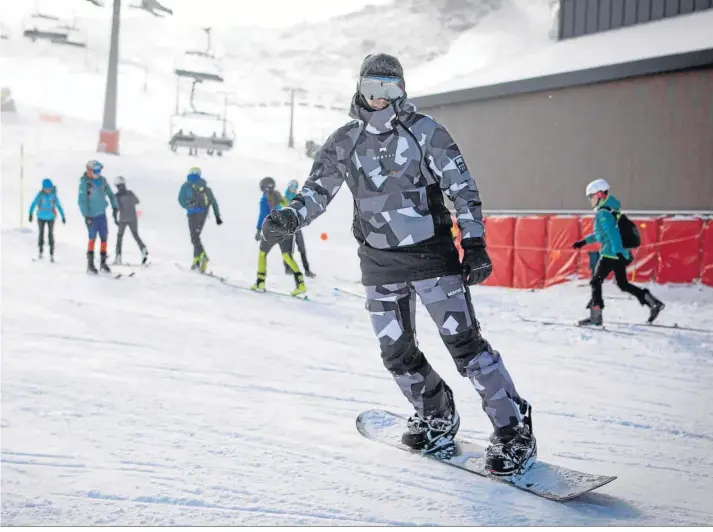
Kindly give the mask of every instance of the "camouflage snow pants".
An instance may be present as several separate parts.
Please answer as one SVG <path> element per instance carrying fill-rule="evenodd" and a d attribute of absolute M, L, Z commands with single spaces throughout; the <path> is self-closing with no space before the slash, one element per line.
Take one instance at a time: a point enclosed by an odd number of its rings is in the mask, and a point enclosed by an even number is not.
<path fill-rule="evenodd" d="M 460 374 L 468 377 L 481 397 L 483 408 L 496 429 L 515 426 L 523 420 L 518 406 L 523 403 L 517 392 L 500 356 L 480 334 L 478 323 L 461 278 L 457 274 L 425 280 L 373 286 L 366 286 L 367 306 L 374 330 L 380 342 L 383 362 L 406 397 L 421 416 L 447 416 L 448 402 L 445 382 L 431 366 L 418 347 L 415 326 L 415 296 L 418 295 L 439 330 L 441 337 L 452 357 Z"/>

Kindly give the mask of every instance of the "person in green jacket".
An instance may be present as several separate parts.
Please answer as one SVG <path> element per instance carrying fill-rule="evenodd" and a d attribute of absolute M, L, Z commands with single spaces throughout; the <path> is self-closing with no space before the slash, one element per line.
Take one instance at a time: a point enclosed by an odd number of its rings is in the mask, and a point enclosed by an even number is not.
<path fill-rule="evenodd" d="M 649 323 L 653 322 L 665 305 L 651 294 L 649 290 L 640 288 L 628 281 L 625 268 L 632 262 L 631 252 L 623 246 L 621 236 L 617 225 L 621 207 L 620 203 L 609 191 L 609 184 L 603 179 L 598 179 L 590 183 L 586 189 L 586 194 L 595 211 L 594 226 L 594 232 L 573 244 L 573 248 L 578 249 L 586 245 L 597 242 L 601 245 L 600 256 L 590 283 L 592 291 L 591 300 L 587 306 L 590 310 L 590 317 L 579 321 L 579 325 L 603 325 L 602 311 L 604 304 L 602 293 L 602 284 L 609 274 L 614 272 L 616 282 L 619 289 L 636 297 L 640 304 L 650 307 Z"/>

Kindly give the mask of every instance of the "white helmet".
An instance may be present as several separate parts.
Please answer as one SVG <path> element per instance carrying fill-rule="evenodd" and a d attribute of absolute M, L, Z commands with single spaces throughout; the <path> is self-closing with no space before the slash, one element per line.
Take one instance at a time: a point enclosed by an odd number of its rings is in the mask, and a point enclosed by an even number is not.
<path fill-rule="evenodd" d="M 602 179 L 598 179 L 593 181 L 587 185 L 586 190 L 586 196 L 590 196 L 599 192 L 609 192 L 609 185 L 606 180 Z"/>
<path fill-rule="evenodd" d="M 115 179 L 115 185 L 117 186 L 121 185 L 125 185 L 126 181 L 124 177 L 122 176 L 117 176 Z"/>

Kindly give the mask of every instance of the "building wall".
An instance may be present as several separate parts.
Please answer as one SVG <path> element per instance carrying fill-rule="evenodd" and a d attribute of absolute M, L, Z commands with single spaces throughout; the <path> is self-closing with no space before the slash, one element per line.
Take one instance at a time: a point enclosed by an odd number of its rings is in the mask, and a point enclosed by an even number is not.
<path fill-rule="evenodd" d="M 434 117 L 446 126 L 460 147 L 482 193 L 485 209 L 545 209 L 568 210 L 588 208 L 583 188 L 592 180 L 605 177 L 627 210 L 713 210 L 713 68 L 677 73 L 655 75 L 610 82 L 434 107 L 422 106 L 418 110 Z"/>
<path fill-rule="evenodd" d="M 644 23 L 713 8 L 713 0 L 560 0 L 559 19 L 559 39 L 565 39 Z"/>

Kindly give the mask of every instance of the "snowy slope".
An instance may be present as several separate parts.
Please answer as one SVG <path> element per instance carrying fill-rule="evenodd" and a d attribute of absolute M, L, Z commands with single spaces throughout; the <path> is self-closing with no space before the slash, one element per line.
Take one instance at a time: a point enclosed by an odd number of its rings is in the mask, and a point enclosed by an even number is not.
<path fill-rule="evenodd" d="M 257 180 L 271 174 L 282 188 L 290 178 L 304 179 L 312 162 L 285 145 L 287 115 L 283 109 L 247 109 L 236 150 L 219 159 L 173 156 L 155 127 L 150 99 L 143 114 L 126 105 L 121 157 L 102 156 L 108 178 L 123 174 L 141 200 L 141 232 L 155 263 L 122 280 L 88 277 L 84 272 L 86 233 L 76 205 L 76 182 L 86 160 L 94 157 L 100 112 L 83 110 L 81 102 L 100 102 L 93 75 L 78 61 L 46 50 L 46 63 L 28 63 L 27 83 L 54 64 L 53 81 L 74 88 L 73 98 L 51 98 L 39 90 L 29 102 L 17 92 L 19 116 L 3 118 L 0 154 L 2 220 L 1 514 L 2 524 L 63 525 L 377 525 L 382 524 L 533 525 L 711 524 L 713 416 L 709 408 L 713 375 L 713 334 L 617 325 L 612 333 L 525 324 L 517 317 L 554 317 L 569 323 L 582 315 L 588 288 L 574 284 L 534 293 L 479 287 L 472 291 L 485 336 L 501 351 L 521 393 L 533 403 L 541 459 L 590 472 L 619 475 L 619 480 L 580 500 L 560 505 L 363 440 L 354 429 L 354 417 L 367 407 L 405 411 L 407 404 L 384 369 L 361 297 L 333 294 L 334 286 L 359 293 L 356 247 L 350 232 L 352 200 L 345 189 L 306 233 L 310 261 L 318 277 L 307 282 L 313 303 L 254 294 L 179 270 L 173 263 L 187 264 L 191 254 L 185 218 L 175 199 L 188 167 L 198 163 L 219 198 L 225 224 L 219 227 L 210 218 L 203 239 L 215 270 L 238 283 L 254 280 L 257 249 L 253 238 L 259 198 Z M 419 345 L 456 392 L 464 435 L 485 443 L 490 428 L 473 389 L 458 373 L 425 312 L 419 308 Z M 19 224 L 44 175 L 55 180 L 69 220 L 57 226 L 58 263 L 33 262 L 36 233 Z M 713 322 L 713 294 L 710 289 L 653 287 L 668 304 L 660 321 L 710 329 Z M 606 319 L 641 323 L 645 313 L 634 300 L 607 299 Z M 344 119 L 344 115 L 299 108 L 305 128 L 325 128 Z M 277 289 L 291 287 L 275 252 L 269 262 L 268 283 Z M 61 125 L 38 121 L 43 111 L 63 114 Z M 23 202 L 20 206 L 20 143 L 25 148 Z M 136 262 L 139 251 L 127 235 L 124 258 Z M 171 100 L 171 84 L 152 98 Z M 85 76 L 93 82 L 74 84 L 73 76 Z M 2 65 L 22 65 L 16 54 Z M 621 297 L 607 284 L 606 295 Z M 18 44 L 17 54 L 31 53 Z"/>

